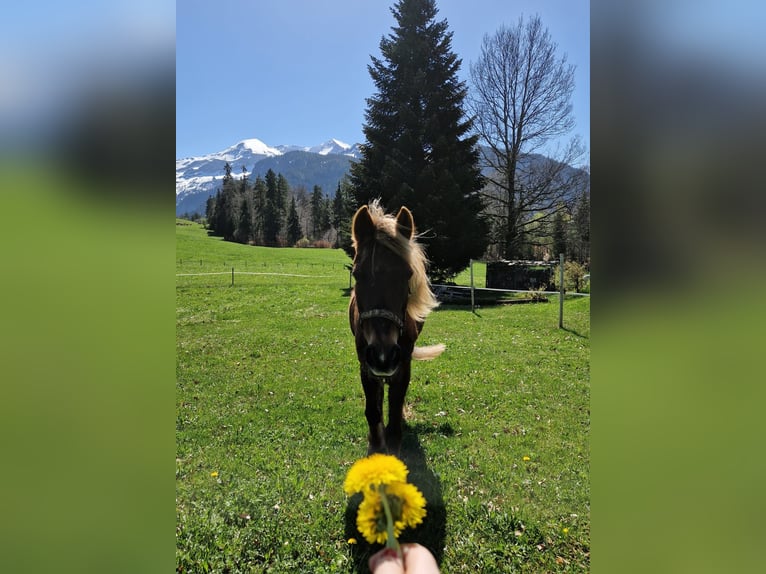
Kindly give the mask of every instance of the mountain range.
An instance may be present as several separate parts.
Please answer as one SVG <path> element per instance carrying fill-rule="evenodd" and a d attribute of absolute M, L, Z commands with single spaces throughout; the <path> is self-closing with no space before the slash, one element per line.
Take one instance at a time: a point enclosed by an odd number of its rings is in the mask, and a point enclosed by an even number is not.
<path fill-rule="evenodd" d="M 227 162 L 232 166 L 232 175 L 237 179 L 241 178 L 244 172 L 252 183 L 259 175 L 263 178 L 269 169 L 284 176 L 292 189 L 303 186 L 310 194 L 315 185 L 319 185 L 326 194 L 333 198 L 338 184 L 349 171 L 351 163 L 361 158 L 360 144 L 350 145 L 336 139 L 331 139 L 321 144 L 307 147 L 294 145 L 283 145 L 272 147 L 255 138 L 243 140 L 224 150 L 206 155 L 176 160 L 176 215 L 196 213 L 204 215 L 207 198 L 215 193 L 221 187 L 224 174 L 224 167 Z M 520 177 L 525 178 L 527 174 L 551 161 L 543 155 L 529 154 L 521 157 L 518 166 Z M 567 165 L 557 164 L 563 167 L 554 178 L 560 181 L 573 181 L 582 178 L 589 182 L 589 176 L 580 169 Z M 581 186 L 572 186 L 567 199 L 572 199 L 577 193 Z M 491 170 L 485 165 L 482 173 L 489 175 Z"/>
<path fill-rule="evenodd" d="M 231 165 L 234 177 L 238 179 L 245 173 L 252 182 L 259 175 L 263 177 L 269 169 L 284 176 L 292 188 L 303 186 L 310 193 L 315 185 L 320 185 L 325 193 L 332 197 L 339 182 L 349 170 L 351 162 L 362 157 L 358 144 L 350 145 L 334 138 L 315 146 L 282 145 L 273 147 L 255 138 L 243 140 L 221 151 L 201 156 L 176 159 L 176 215 L 197 212 L 204 215 L 206 199 L 221 187 L 224 171 L 224 167 L 227 162 Z"/>

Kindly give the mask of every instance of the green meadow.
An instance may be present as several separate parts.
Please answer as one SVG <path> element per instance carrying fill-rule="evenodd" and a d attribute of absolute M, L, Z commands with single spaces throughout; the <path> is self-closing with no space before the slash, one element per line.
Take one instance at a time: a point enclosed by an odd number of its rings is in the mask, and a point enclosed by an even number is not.
<path fill-rule="evenodd" d="M 178 220 L 176 258 L 176 564 L 178 572 L 367 572 L 367 557 L 377 550 L 355 532 L 354 514 L 359 501 L 346 498 L 341 485 L 351 464 L 366 454 L 367 426 L 355 352 L 347 317 L 350 259 L 341 250 L 261 248 L 230 243 L 208 236 L 200 225 Z M 428 502 L 426 520 L 416 530 L 403 532 L 401 541 L 419 541 L 433 551 L 445 572 L 585 572 L 590 570 L 589 392 L 590 304 L 588 296 L 564 299 L 564 330 L 558 328 L 558 299 L 554 296 L 546 303 L 478 307 L 441 306 L 427 318 L 420 344 L 446 343 L 447 351 L 432 362 L 415 362 L 405 408 L 406 423 L 402 457 Z"/>

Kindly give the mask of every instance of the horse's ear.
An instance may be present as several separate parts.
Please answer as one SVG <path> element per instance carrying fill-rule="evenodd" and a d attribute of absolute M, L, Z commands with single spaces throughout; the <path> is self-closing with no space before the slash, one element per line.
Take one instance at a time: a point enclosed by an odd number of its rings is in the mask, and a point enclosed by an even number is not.
<path fill-rule="evenodd" d="M 374 237 L 375 232 L 375 226 L 373 222 L 367 206 L 364 205 L 358 209 L 352 220 L 352 231 L 353 237 L 358 244 Z"/>
<path fill-rule="evenodd" d="M 408 208 L 402 205 L 396 217 L 399 232 L 408 239 L 412 239 L 415 229 L 414 220 L 412 214 Z"/>

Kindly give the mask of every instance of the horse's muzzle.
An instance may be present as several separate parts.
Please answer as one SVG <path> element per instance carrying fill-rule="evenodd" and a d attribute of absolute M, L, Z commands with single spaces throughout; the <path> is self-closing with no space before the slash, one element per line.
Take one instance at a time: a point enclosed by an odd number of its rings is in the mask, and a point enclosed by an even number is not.
<path fill-rule="evenodd" d="M 365 354 L 365 361 L 369 370 L 373 375 L 381 377 L 388 377 L 393 375 L 398 369 L 401 359 L 401 349 L 397 343 L 391 346 L 385 347 L 374 345 L 368 345 Z"/>

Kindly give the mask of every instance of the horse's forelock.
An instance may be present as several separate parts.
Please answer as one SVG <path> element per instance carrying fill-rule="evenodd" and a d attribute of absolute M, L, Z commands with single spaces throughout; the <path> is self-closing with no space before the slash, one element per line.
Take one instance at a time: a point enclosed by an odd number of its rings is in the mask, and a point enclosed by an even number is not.
<path fill-rule="evenodd" d="M 371 218 L 377 231 L 375 241 L 384 245 L 407 262 L 412 270 L 412 275 L 409 281 L 410 293 L 407 306 L 407 314 L 416 321 L 423 322 L 428 314 L 439 304 L 432 292 L 426 271 L 427 259 L 422 245 L 418 243 L 415 236 L 411 239 L 406 237 L 397 231 L 397 222 L 395 216 L 385 213 L 378 200 L 374 200 L 368 207 Z M 355 238 L 353 238 L 355 249 L 360 249 Z"/>

